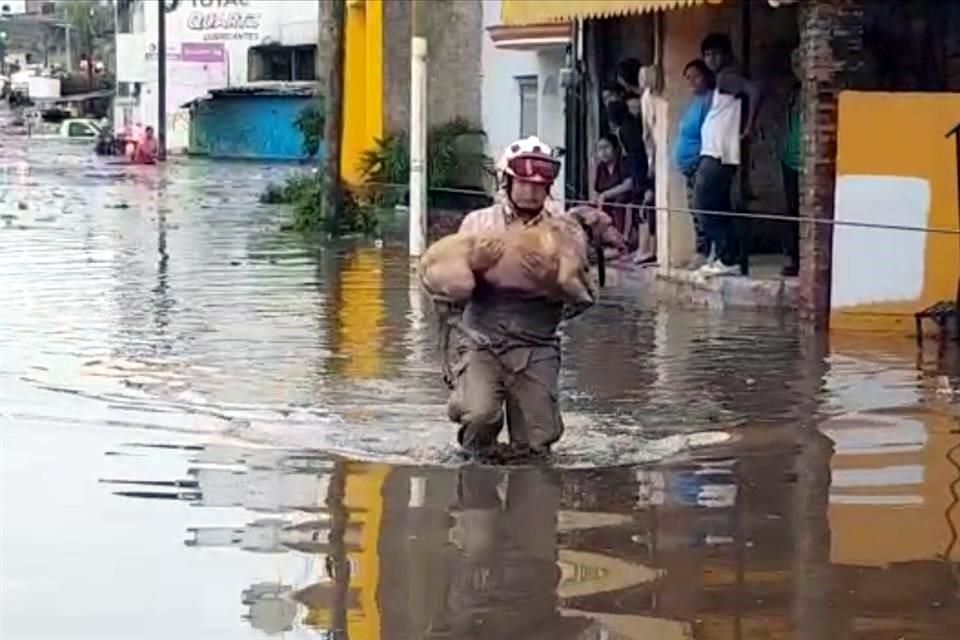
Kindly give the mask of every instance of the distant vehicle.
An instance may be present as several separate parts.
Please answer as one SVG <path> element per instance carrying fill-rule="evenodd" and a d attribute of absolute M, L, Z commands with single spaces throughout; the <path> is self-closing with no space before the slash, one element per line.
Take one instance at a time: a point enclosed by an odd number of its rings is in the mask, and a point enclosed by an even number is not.
<path fill-rule="evenodd" d="M 29 135 L 35 138 L 65 139 L 90 142 L 95 140 L 101 135 L 102 127 L 96 120 L 87 118 L 71 118 L 65 119 L 58 123 L 50 123 L 44 122 L 38 118 L 32 118 Z"/>
<path fill-rule="evenodd" d="M 96 139 L 101 133 L 102 127 L 96 120 L 85 118 L 64 119 L 60 124 L 59 137 L 63 138 L 91 140 Z"/>

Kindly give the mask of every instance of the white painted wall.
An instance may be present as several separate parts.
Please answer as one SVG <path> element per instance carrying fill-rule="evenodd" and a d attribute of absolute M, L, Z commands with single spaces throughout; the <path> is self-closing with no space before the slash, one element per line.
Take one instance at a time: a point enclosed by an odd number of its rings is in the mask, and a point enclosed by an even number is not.
<path fill-rule="evenodd" d="M 167 73 L 168 148 L 175 151 L 187 145 L 185 113 L 178 111 L 183 104 L 203 96 L 211 89 L 248 85 L 248 51 L 250 47 L 272 43 L 287 45 L 314 45 L 318 39 L 319 4 L 314 0 L 180 0 L 175 10 L 166 15 Z M 115 109 L 115 121 L 118 127 L 129 121 L 156 126 L 157 112 L 156 96 L 158 11 L 155 0 L 142 0 L 133 7 L 132 34 L 117 34 L 117 82 L 141 82 L 140 100 L 118 100 Z M 211 47 L 224 50 L 222 57 L 197 55 L 200 48 Z"/>
<path fill-rule="evenodd" d="M 516 77 L 539 75 L 539 66 L 536 52 L 502 50 L 496 48 L 485 28 L 500 24 L 501 0 L 483 0 L 483 22 L 484 30 L 481 53 L 482 95 L 481 105 L 482 123 L 487 135 L 488 154 L 496 158 L 508 144 L 516 140 L 520 132 L 520 95 Z"/>
<path fill-rule="evenodd" d="M 179 51 L 182 43 L 222 44 L 226 48 L 229 85 L 247 84 L 247 52 L 250 47 L 272 43 L 280 43 L 285 45 L 316 44 L 318 39 L 319 4 L 313 0 L 236 0 L 232 2 L 225 0 L 181 0 L 174 11 L 167 14 L 166 25 L 166 38 L 170 51 Z M 148 35 L 148 46 L 156 43 L 158 16 L 152 1 L 147 3 L 144 13 L 144 30 Z M 235 21 L 234 16 L 238 17 L 243 26 L 222 26 L 223 22 Z M 219 18 L 221 26 L 216 25 Z"/>
<path fill-rule="evenodd" d="M 26 0 L 0 0 L 0 13 L 7 15 L 21 14 L 26 13 Z"/>
<path fill-rule="evenodd" d="M 908 231 L 855 227 L 837 224 L 834 229 L 831 306 L 836 309 L 864 304 L 918 300 L 923 293 L 927 234 Z M 835 193 L 835 221 L 860 222 L 888 225 L 900 225 L 924 228 L 930 225 L 931 189 L 928 179 L 913 177 L 861 175 L 838 176 Z"/>
<path fill-rule="evenodd" d="M 559 47 L 553 47 L 540 50 L 536 53 L 538 76 L 538 137 L 554 148 L 565 146 L 565 89 L 560 84 L 560 73 L 565 61 L 565 50 Z M 565 159 L 560 173 L 561 179 L 555 183 L 552 192 L 553 197 L 562 203 L 564 199 L 564 191 L 563 176 L 565 176 Z"/>
<path fill-rule="evenodd" d="M 496 159 L 505 147 L 520 136 L 520 95 L 517 77 L 536 76 L 538 80 L 538 137 L 551 146 L 562 147 L 565 143 L 565 113 L 564 90 L 559 81 L 560 69 L 564 66 L 564 47 L 552 47 L 531 51 L 516 51 L 497 48 L 486 31 L 487 27 L 500 24 L 501 0 L 483 0 L 483 26 L 481 71 L 482 75 L 482 125 L 487 134 L 487 154 Z M 564 192 L 563 181 L 558 179 L 553 188 L 552 196 L 562 202 Z"/>

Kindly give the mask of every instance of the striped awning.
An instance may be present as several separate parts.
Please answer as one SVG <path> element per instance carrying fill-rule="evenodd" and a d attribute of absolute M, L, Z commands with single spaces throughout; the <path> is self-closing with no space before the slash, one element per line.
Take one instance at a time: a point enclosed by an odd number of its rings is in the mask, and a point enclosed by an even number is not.
<path fill-rule="evenodd" d="M 723 0 L 502 0 L 501 11 L 501 24 L 508 26 L 525 25 L 593 18 L 602 18 L 676 9 L 703 4 L 718 4 Z"/>

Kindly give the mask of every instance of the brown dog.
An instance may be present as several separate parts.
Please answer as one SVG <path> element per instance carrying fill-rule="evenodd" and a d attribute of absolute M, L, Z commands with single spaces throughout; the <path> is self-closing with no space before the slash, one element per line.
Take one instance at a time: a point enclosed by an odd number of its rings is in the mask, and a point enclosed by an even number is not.
<path fill-rule="evenodd" d="M 459 233 L 444 237 L 429 247 L 419 262 L 419 273 L 422 284 L 431 295 L 455 302 L 465 302 L 470 299 L 479 278 L 494 288 L 519 292 L 579 303 L 593 302 L 589 285 L 589 240 L 581 225 L 586 225 L 605 242 L 622 249 L 623 241 L 606 214 L 588 207 L 580 207 L 563 216 L 550 217 L 539 225 L 511 229 L 505 232 L 473 233 Z"/>

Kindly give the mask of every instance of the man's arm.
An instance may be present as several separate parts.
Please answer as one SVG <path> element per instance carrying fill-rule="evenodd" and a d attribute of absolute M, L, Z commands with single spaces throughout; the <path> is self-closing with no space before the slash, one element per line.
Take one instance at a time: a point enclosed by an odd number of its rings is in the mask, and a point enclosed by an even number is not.
<path fill-rule="evenodd" d="M 763 97 L 763 93 L 759 84 L 746 78 L 736 71 L 728 70 L 717 74 L 717 87 L 721 92 L 747 99 L 748 109 L 747 119 L 743 136 L 745 137 L 752 133 Z"/>
<path fill-rule="evenodd" d="M 474 211 L 467 214 L 462 220 L 458 229 L 458 233 L 471 233 L 477 231 L 478 221 L 477 211 Z"/>
<path fill-rule="evenodd" d="M 625 179 L 618 185 L 597 194 L 597 198 L 598 202 L 604 200 L 624 194 L 629 193 L 633 188 L 633 179 L 629 177 Z"/>

